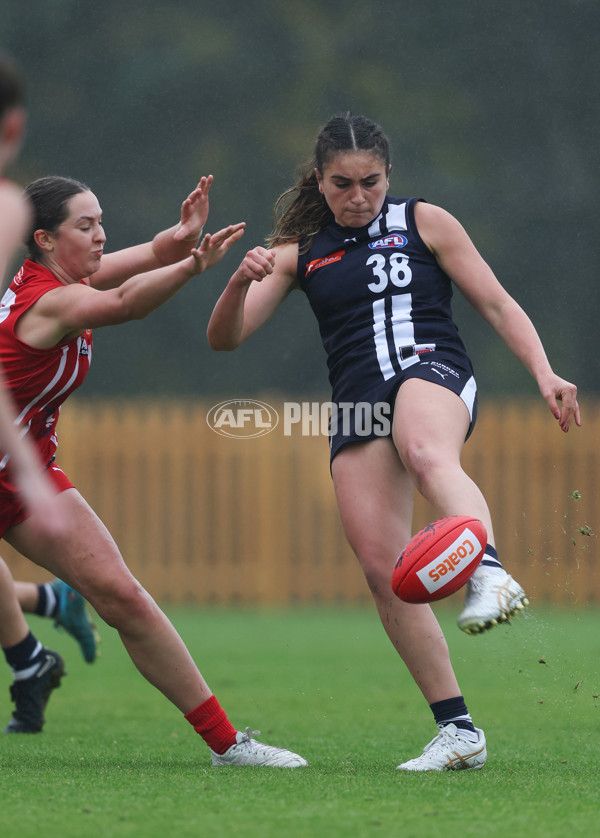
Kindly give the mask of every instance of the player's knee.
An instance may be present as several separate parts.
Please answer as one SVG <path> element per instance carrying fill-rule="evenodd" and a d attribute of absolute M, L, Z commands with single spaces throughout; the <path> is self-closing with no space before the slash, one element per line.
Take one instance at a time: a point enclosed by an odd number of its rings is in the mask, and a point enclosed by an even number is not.
<path fill-rule="evenodd" d="M 91 604 L 106 623 L 117 629 L 121 628 L 124 623 L 146 621 L 154 604 L 149 595 L 137 580 L 132 576 L 122 578 L 106 580 L 103 584 L 98 584 L 94 591 L 88 598 Z"/>
<path fill-rule="evenodd" d="M 402 460 L 414 483 L 420 491 L 435 484 L 440 474 L 452 466 L 444 452 L 429 444 L 425 441 L 420 441 L 407 448 L 402 454 Z"/>
<path fill-rule="evenodd" d="M 382 545 L 381 549 L 377 549 L 372 544 L 369 549 L 364 549 L 357 553 L 366 581 L 371 592 L 374 594 L 385 590 L 387 594 L 390 585 L 391 576 L 396 557 L 390 556 L 390 545 Z"/>

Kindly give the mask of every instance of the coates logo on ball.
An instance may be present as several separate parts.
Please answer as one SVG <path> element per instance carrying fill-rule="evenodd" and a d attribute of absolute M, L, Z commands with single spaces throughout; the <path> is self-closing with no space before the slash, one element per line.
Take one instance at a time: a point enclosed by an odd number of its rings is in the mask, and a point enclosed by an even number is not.
<path fill-rule="evenodd" d="M 448 596 L 456 591 L 466 583 L 476 569 L 483 556 L 487 540 L 486 528 L 480 520 L 467 516 L 451 516 L 434 522 L 417 533 L 406 546 L 396 563 L 392 576 L 392 589 L 397 596 L 404 601 L 412 603 L 432 602 Z"/>

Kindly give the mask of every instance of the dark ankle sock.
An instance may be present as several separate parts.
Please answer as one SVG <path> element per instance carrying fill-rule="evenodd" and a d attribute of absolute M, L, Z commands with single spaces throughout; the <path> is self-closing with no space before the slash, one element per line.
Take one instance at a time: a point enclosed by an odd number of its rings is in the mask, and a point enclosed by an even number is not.
<path fill-rule="evenodd" d="M 459 731 L 467 731 L 475 735 L 476 730 L 469 713 L 463 696 L 461 695 L 434 703 L 430 707 L 434 715 L 435 722 L 440 729 L 451 723 L 455 724 Z"/>
<path fill-rule="evenodd" d="M 6 660 L 11 669 L 16 680 L 32 677 L 40 666 L 43 659 L 43 646 L 30 631 L 27 636 L 17 644 L 3 649 Z"/>
<path fill-rule="evenodd" d="M 36 615 L 47 617 L 55 617 L 59 607 L 59 602 L 50 582 L 42 585 L 38 585 L 38 600 L 37 605 L 34 611 Z"/>
<path fill-rule="evenodd" d="M 218 754 L 224 754 L 237 740 L 237 731 L 231 724 L 225 712 L 214 695 L 184 716 L 204 740 L 209 747 Z"/>
<path fill-rule="evenodd" d="M 503 569 L 498 557 L 496 549 L 491 545 L 487 543 L 480 565 L 492 568 Z"/>

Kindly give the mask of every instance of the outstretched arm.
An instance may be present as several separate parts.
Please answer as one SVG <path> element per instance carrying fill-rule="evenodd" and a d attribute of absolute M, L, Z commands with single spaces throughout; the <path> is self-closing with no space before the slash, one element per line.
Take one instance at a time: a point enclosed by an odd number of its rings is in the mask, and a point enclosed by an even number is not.
<path fill-rule="evenodd" d="M 178 262 L 186 258 L 198 241 L 209 214 L 209 194 L 213 179 L 213 175 L 201 178 L 197 186 L 182 203 L 180 220 L 178 224 L 160 232 L 149 242 L 104 255 L 100 269 L 91 277 L 91 283 L 94 288 L 101 289 L 115 288 L 135 274 L 141 273 Z"/>
<path fill-rule="evenodd" d="M 421 236 L 432 252 L 439 264 L 483 318 L 491 325 L 534 378 L 553 415 L 564 432 L 568 431 L 573 419 L 578 427 L 581 423 L 576 386 L 557 375 L 552 369 L 539 336 L 530 318 L 502 286 L 476 249 L 464 229 L 454 217 L 440 208 L 419 202 L 416 207 L 415 215 Z"/>
<path fill-rule="evenodd" d="M 192 278 L 216 264 L 244 233 L 244 223 L 228 226 L 214 235 L 206 234 L 199 248 L 193 248 L 190 256 L 176 264 L 133 276 L 116 289 L 102 291 L 80 283 L 76 283 L 53 289 L 45 294 L 20 318 L 18 326 L 18 337 L 33 346 L 40 348 L 47 348 L 78 334 L 86 328 L 97 328 L 144 318 L 171 298 Z"/>
<path fill-rule="evenodd" d="M 274 313 L 285 298 L 297 285 L 298 244 L 289 244 L 269 250 L 259 246 L 249 251 L 236 271 L 232 276 L 216 304 L 208 324 L 207 335 L 210 346 L 216 350 L 228 351 L 236 348 L 261 327 Z"/>

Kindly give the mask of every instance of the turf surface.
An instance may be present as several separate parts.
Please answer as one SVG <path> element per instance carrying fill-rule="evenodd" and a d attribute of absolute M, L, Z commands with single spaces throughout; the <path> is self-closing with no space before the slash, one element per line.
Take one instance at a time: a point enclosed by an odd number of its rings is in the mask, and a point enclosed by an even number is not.
<path fill-rule="evenodd" d="M 599 611 L 552 612 L 533 609 L 485 635 L 469 638 L 455 628 L 455 611 L 442 607 L 437 611 L 447 635 L 455 668 L 476 724 L 486 730 L 489 760 L 483 771 L 409 775 L 394 770 L 398 762 L 417 755 L 436 732 L 428 708 L 389 644 L 373 610 L 305 609 L 278 612 L 167 609 L 234 724 L 260 730 L 263 741 L 292 748 L 309 759 L 308 770 L 212 769 L 208 751 L 177 711 L 137 675 L 113 631 L 102 625 L 102 655 L 94 665 L 85 665 L 73 641 L 37 617 L 29 621 L 40 639 L 66 656 L 69 673 L 50 700 L 44 732 L 36 736 L 0 736 L 0 834 L 2 838 L 110 836 L 295 836 L 505 836 L 594 836 L 598 833 L 600 789 L 600 615 Z M 9 668 L 0 668 L 0 711 L 9 719 Z"/>

